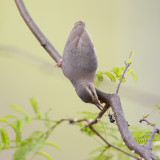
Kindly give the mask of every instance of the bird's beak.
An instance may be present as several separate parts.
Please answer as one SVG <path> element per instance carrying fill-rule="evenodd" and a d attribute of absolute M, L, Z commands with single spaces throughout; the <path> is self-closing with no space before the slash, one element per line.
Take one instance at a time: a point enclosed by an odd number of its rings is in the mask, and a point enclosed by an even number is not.
<path fill-rule="evenodd" d="M 98 108 L 101 110 L 102 110 L 102 107 L 97 99 L 96 99 L 94 103 L 97 107 Z"/>

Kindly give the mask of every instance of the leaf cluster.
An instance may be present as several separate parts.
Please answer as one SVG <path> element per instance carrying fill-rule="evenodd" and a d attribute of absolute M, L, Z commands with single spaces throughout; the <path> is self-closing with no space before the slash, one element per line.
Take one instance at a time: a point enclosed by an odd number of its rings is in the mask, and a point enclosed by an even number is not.
<path fill-rule="evenodd" d="M 96 73 L 95 80 L 95 86 L 97 86 L 98 87 L 102 81 L 103 81 L 105 77 L 108 77 L 109 78 L 111 82 L 115 82 L 120 81 L 124 71 L 126 67 L 127 66 L 118 67 L 117 65 L 116 67 L 112 67 L 114 68 L 110 71 L 102 72 L 104 71 L 99 71 Z M 136 80 L 136 83 L 138 79 L 136 73 L 131 69 L 127 68 L 127 71 L 125 75 L 122 79 L 123 84 L 125 81 L 126 83 L 126 75 L 131 75 L 135 82 Z M 133 51 L 130 56 L 129 61 L 128 59 L 128 64 L 131 64 L 132 58 L 134 54 L 134 51 Z"/>
<path fill-rule="evenodd" d="M 32 159 L 38 154 L 46 158 L 47 159 L 51 160 L 53 159 L 49 154 L 42 150 L 46 145 L 52 146 L 53 147 L 59 150 L 59 146 L 55 143 L 51 141 L 47 141 L 52 132 L 60 123 L 59 121 L 54 121 L 50 119 L 49 114 L 51 110 L 50 108 L 44 115 L 39 111 L 39 107 L 37 102 L 35 98 L 33 96 L 30 100 L 30 102 L 34 112 L 35 117 L 32 117 L 21 107 L 17 105 L 10 105 L 13 109 L 21 114 L 21 117 L 17 115 L 7 115 L 0 118 L 0 122 L 4 124 L 4 126 L 0 128 L 0 151 L 2 151 L 8 149 L 15 149 L 15 153 L 13 155 L 13 160 L 23 160 L 27 159 L 27 157 L 32 155 Z M 23 138 L 22 133 L 22 129 L 24 128 L 24 124 L 26 125 L 30 125 L 32 121 L 37 120 L 38 120 L 42 122 L 43 122 L 46 127 L 46 131 L 34 130 L 36 131 L 31 132 L 29 136 L 27 138 Z M 12 128 L 14 132 L 15 136 L 15 138 L 10 138 L 14 136 L 9 134 L 8 129 L 8 128 Z"/>

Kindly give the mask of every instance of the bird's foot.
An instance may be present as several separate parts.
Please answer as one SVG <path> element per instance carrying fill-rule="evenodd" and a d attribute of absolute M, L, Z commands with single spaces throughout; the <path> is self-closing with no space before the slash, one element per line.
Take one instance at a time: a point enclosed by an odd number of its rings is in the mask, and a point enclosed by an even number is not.
<path fill-rule="evenodd" d="M 101 111 L 103 108 L 103 107 L 96 98 L 96 103 L 95 104 Z"/>
<path fill-rule="evenodd" d="M 56 67 L 62 67 L 62 58 L 56 65 Z"/>

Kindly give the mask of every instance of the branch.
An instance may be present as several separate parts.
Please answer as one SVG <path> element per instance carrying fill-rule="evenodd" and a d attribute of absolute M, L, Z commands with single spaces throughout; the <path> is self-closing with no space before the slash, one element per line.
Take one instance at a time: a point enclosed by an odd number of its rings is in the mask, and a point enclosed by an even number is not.
<path fill-rule="evenodd" d="M 154 130 L 153 128 L 153 131 L 151 135 L 147 141 L 146 145 L 145 146 L 149 148 L 151 150 L 152 150 L 151 145 L 151 144 L 156 133 L 158 133 L 160 130 L 157 128 L 155 122 L 154 124 L 149 122 L 145 117 L 145 116 L 138 122 L 142 123 L 144 120 L 147 124 L 148 125 L 153 126 Z"/>
<path fill-rule="evenodd" d="M 94 120 L 87 124 L 90 126 L 91 126 L 99 121 L 104 114 L 107 110 L 109 107 L 110 106 L 106 104 L 98 115 Z"/>
<path fill-rule="evenodd" d="M 111 106 L 114 113 L 115 119 L 116 119 L 116 123 L 118 127 L 119 132 L 121 133 L 121 136 L 123 140 L 129 149 L 133 151 L 138 154 L 146 160 L 157 160 L 155 156 L 154 156 L 152 152 L 148 147 L 138 144 L 133 138 L 128 128 L 128 124 L 124 116 L 123 109 L 122 110 L 120 99 L 118 94 L 116 94 L 112 96 L 111 101 Z"/>
<path fill-rule="evenodd" d="M 121 78 L 117 88 L 116 92 L 118 95 L 119 89 L 125 74 L 127 70 L 131 64 L 131 63 L 128 62 L 126 65 L 126 66 L 124 70 Z M 130 58 L 132 53 L 131 53 L 129 58 Z"/>
<path fill-rule="evenodd" d="M 38 26 L 37 26 L 28 12 L 23 2 L 23 0 L 15 0 L 15 2 L 20 13 L 25 22 L 28 26 L 29 28 L 35 36 L 40 43 L 49 54 L 54 60 L 54 61 L 59 62 L 61 58 L 61 56 L 57 50 L 55 48 L 45 36 L 41 31 Z"/>
<path fill-rule="evenodd" d="M 71 119 L 63 119 L 60 121 L 69 121 L 71 123 L 76 123 L 84 121 L 87 122 L 87 126 L 85 127 L 89 127 L 98 137 L 108 145 L 108 147 L 111 147 L 117 150 L 118 151 L 119 151 L 129 156 L 138 160 L 139 158 L 136 156 L 132 154 L 130 154 L 130 153 L 125 151 L 118 147 L 114 145 L 113 145 L 109 142 L 102 136 L 101 135 L 93 126 L 94 123 L 90 123 L 90 120 L 86 119 L 75 120 Z"/>
<path fill-rule="evenodd" d="M 115 116 L 116 122 L 122 138 L 130 150 L 133 150 L 146 160 L 156 160 L 156 158 L 152 153 L 146 146 L 142 146 L 135 142 L 131 135 L 129 130 L 128 128 L 128 124 L 125 119 L 121 104 L 118 94 L 110 94 L 103 92 L 97 89 L 96 90 L 97 94 L 100 101 L 105 103 L 108 107 L 111 106 Z M 23 2 L 23 0 L 15 0 L 15 2 L 17 6 L 22 17 L 32 32 L 40 43 L 49 54 L 55 61 L 55 62 L 59 62 L 62 57 L 61 56 L 55 48 L 44 35 L 40 30 L 31 17 L 28 12 Z M 121 78 L 122 79 L 128 67 L 127 65 Z M 117 91 L 116 93 L 118 93 L 120 85 L 122 80 L 121 80 L 118 86 Z"/>

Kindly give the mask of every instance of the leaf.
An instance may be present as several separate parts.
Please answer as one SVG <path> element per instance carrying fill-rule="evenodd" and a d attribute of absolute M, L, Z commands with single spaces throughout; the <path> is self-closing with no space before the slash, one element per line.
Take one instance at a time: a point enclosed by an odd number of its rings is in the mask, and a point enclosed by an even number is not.
<path fill-rule="evenodd" d="M 82 112 L 77 112 L 83 115 L 82 118 L 83 119 L 84 118 L 91 119 L 95 119 L 97 117 L 98 113 L 96 111 L 95 113 L 91 112 L 84 111 Z"/>
<path fill-rule="evenodd" d="M 125 83 L 126 81 L 125 77 L 122 78 L 122 83 Z M 121 78 L 121 77 L 119 77 L 118 79 L 120 82 Z"/>
<path fill-rule="evenodd" d="M 97 75 L 99 80 L 102 81 L 103 81 L 103 72 L 99 71 L 95 74 Z"/>
<path fill-rule="evenodd" d="M 45 143 L 46 145 L 50 145 L 59 150 L 60 150 L 60 147 L 55 143 L 51 141 L 46 141 Z"/>
<path fill-rule="evenodd" d="M 136 83 L 138 80 L 138 76 L 137 78 L 136 72 L 135 74 L 133 71 L 132 76 Z"/>
<path fill-rule="evenodd" d="M 100 71 L 98 71 L 95 76 L 95 86 L 97 86 L 98 87 L 103 80 L 103 75 L 104 73 Z"/>
<path fill-rule="evenodd" d="M 103 146 L 99 147 L 91 151 L 89 154 L 93 154 L 97 152 L 102 152 L 108 148 L 110 147 L 107 146 Z"/>
<path fill-rule="evenodd" d="M 153 106 L 153 109 L 157 110 L 158 109 L 160 113 L 160 106 L 156 104 Z"/>
<path fill-rule="evenodd" d="M 105 74 L 109 77 L 112 82 L 116 82 L 116 80 L 113 74 L 109 72 L 105 72 Z"/>
<path fill-rule="evenodd" d="M 85 125 L 82 127 L 81 127 L 80 131 L 87 134 L 88 136 L 92 136 L 96 134 L 89 128 Z M 79 125 L 81 123 L 76 124 Z"/>
<path fill-rule="evenodd" d="M 49 114 L 52 110 L 52 108 L 50 108 L 45 114 L 45 119 L 44 123 L 47 128 L 50 128 L 51 126 L 51 122 L 49 121 L 50 117 L 49 119 Z"/>
<path fill-rule="evenodd" d="M 9 147 L 9 138 L 7 133 L 5 129 L 3 128 L 0 129 L 1 134 L 1 138 L 3 145 L 3 146 L 5 149 L 8 145 Z"/>
<path fill-rule="evenodd" d="M 160 106 L 156 104 L 153 106 L 153 108 L 154 110 L 149 113 L 150 114 L 145 115 L 145 119 L 146 118 L 149 116 L 158 109 L 160 113 Z"/>
<path fill-rule="evenodd" d="M 13 115 L 8 115 L 4 116 L 0 118 L 0 122 L 8 122 L 8 119 L 11 118 L 17 118 L 17 116 Z"/>
<path fill-rule="evenodd" d="M 44 147 L 45 143 L 44 139 L 41 139 L 39 136 L 39 134 L 42 132 L 36 131 L 31 135 L 31 136 L 21 142 L 21 147 L 18 148 L 13 156 L 13 160 L 25 160 L 26 157 L 28 153 L 39 150 L 40 149 Z"/>
<path fill-rule="evenodd" d="M 118 67 L 114 67 L 113 70 L 113 71 L 117 78 L 121 77 L 122 75 L 122 69 Z"/>
<path fill-rule="evenodd" d="M 94 83 L 97 88 L 100 84 L 100 80 L 99 80 L 97 75 L 95 75 Z"/>
<path fill-rule="evenodd" d="M 31 99 L 30 97 L 30 102 L 33 108 L 35 113 L 38 114 L 39 112 L 39 108 L 37 100 L 33 97 Z"/>
<path fill-rule="evenodd" d="M 41 118 L 41 113 L 39 112 L 39 108 L 37 100 L 33 97 L 31 99 L 30 97 L 30 102 L 33 108 L 35 113 L 37 116 L 37 118 Z"/>
<path fill-rule="evenodd" d="M 17 121 L 10 124 L 11 128 L 12 127 L 16 134 L 16 143 L 17 145 L 20 141 L 21 143 L 21 131 L 23 127 L 23 120 L 17 120 Z"/>
<path fill-rule="evenodd" d="M 37 153 L 43 156 L 49 160 L 53 160 L 53 158 L 47 153 L 43 151 L 38 151 Z"/>
<path fill-rule="evenodd" d="M 25 116 L 25 117 L 24 121 L 25 119 L 26 123 L 30 124 L 28 123 L 31 123 L 31 119 L 32 120 L 30 116 Z"/>
<path fill-rule="evenodd" d="M 28 113 L 23 109 L 17 105 L 11 105 L 12 108 L 21 113 L 24 115 L 28 115 Z"/>

